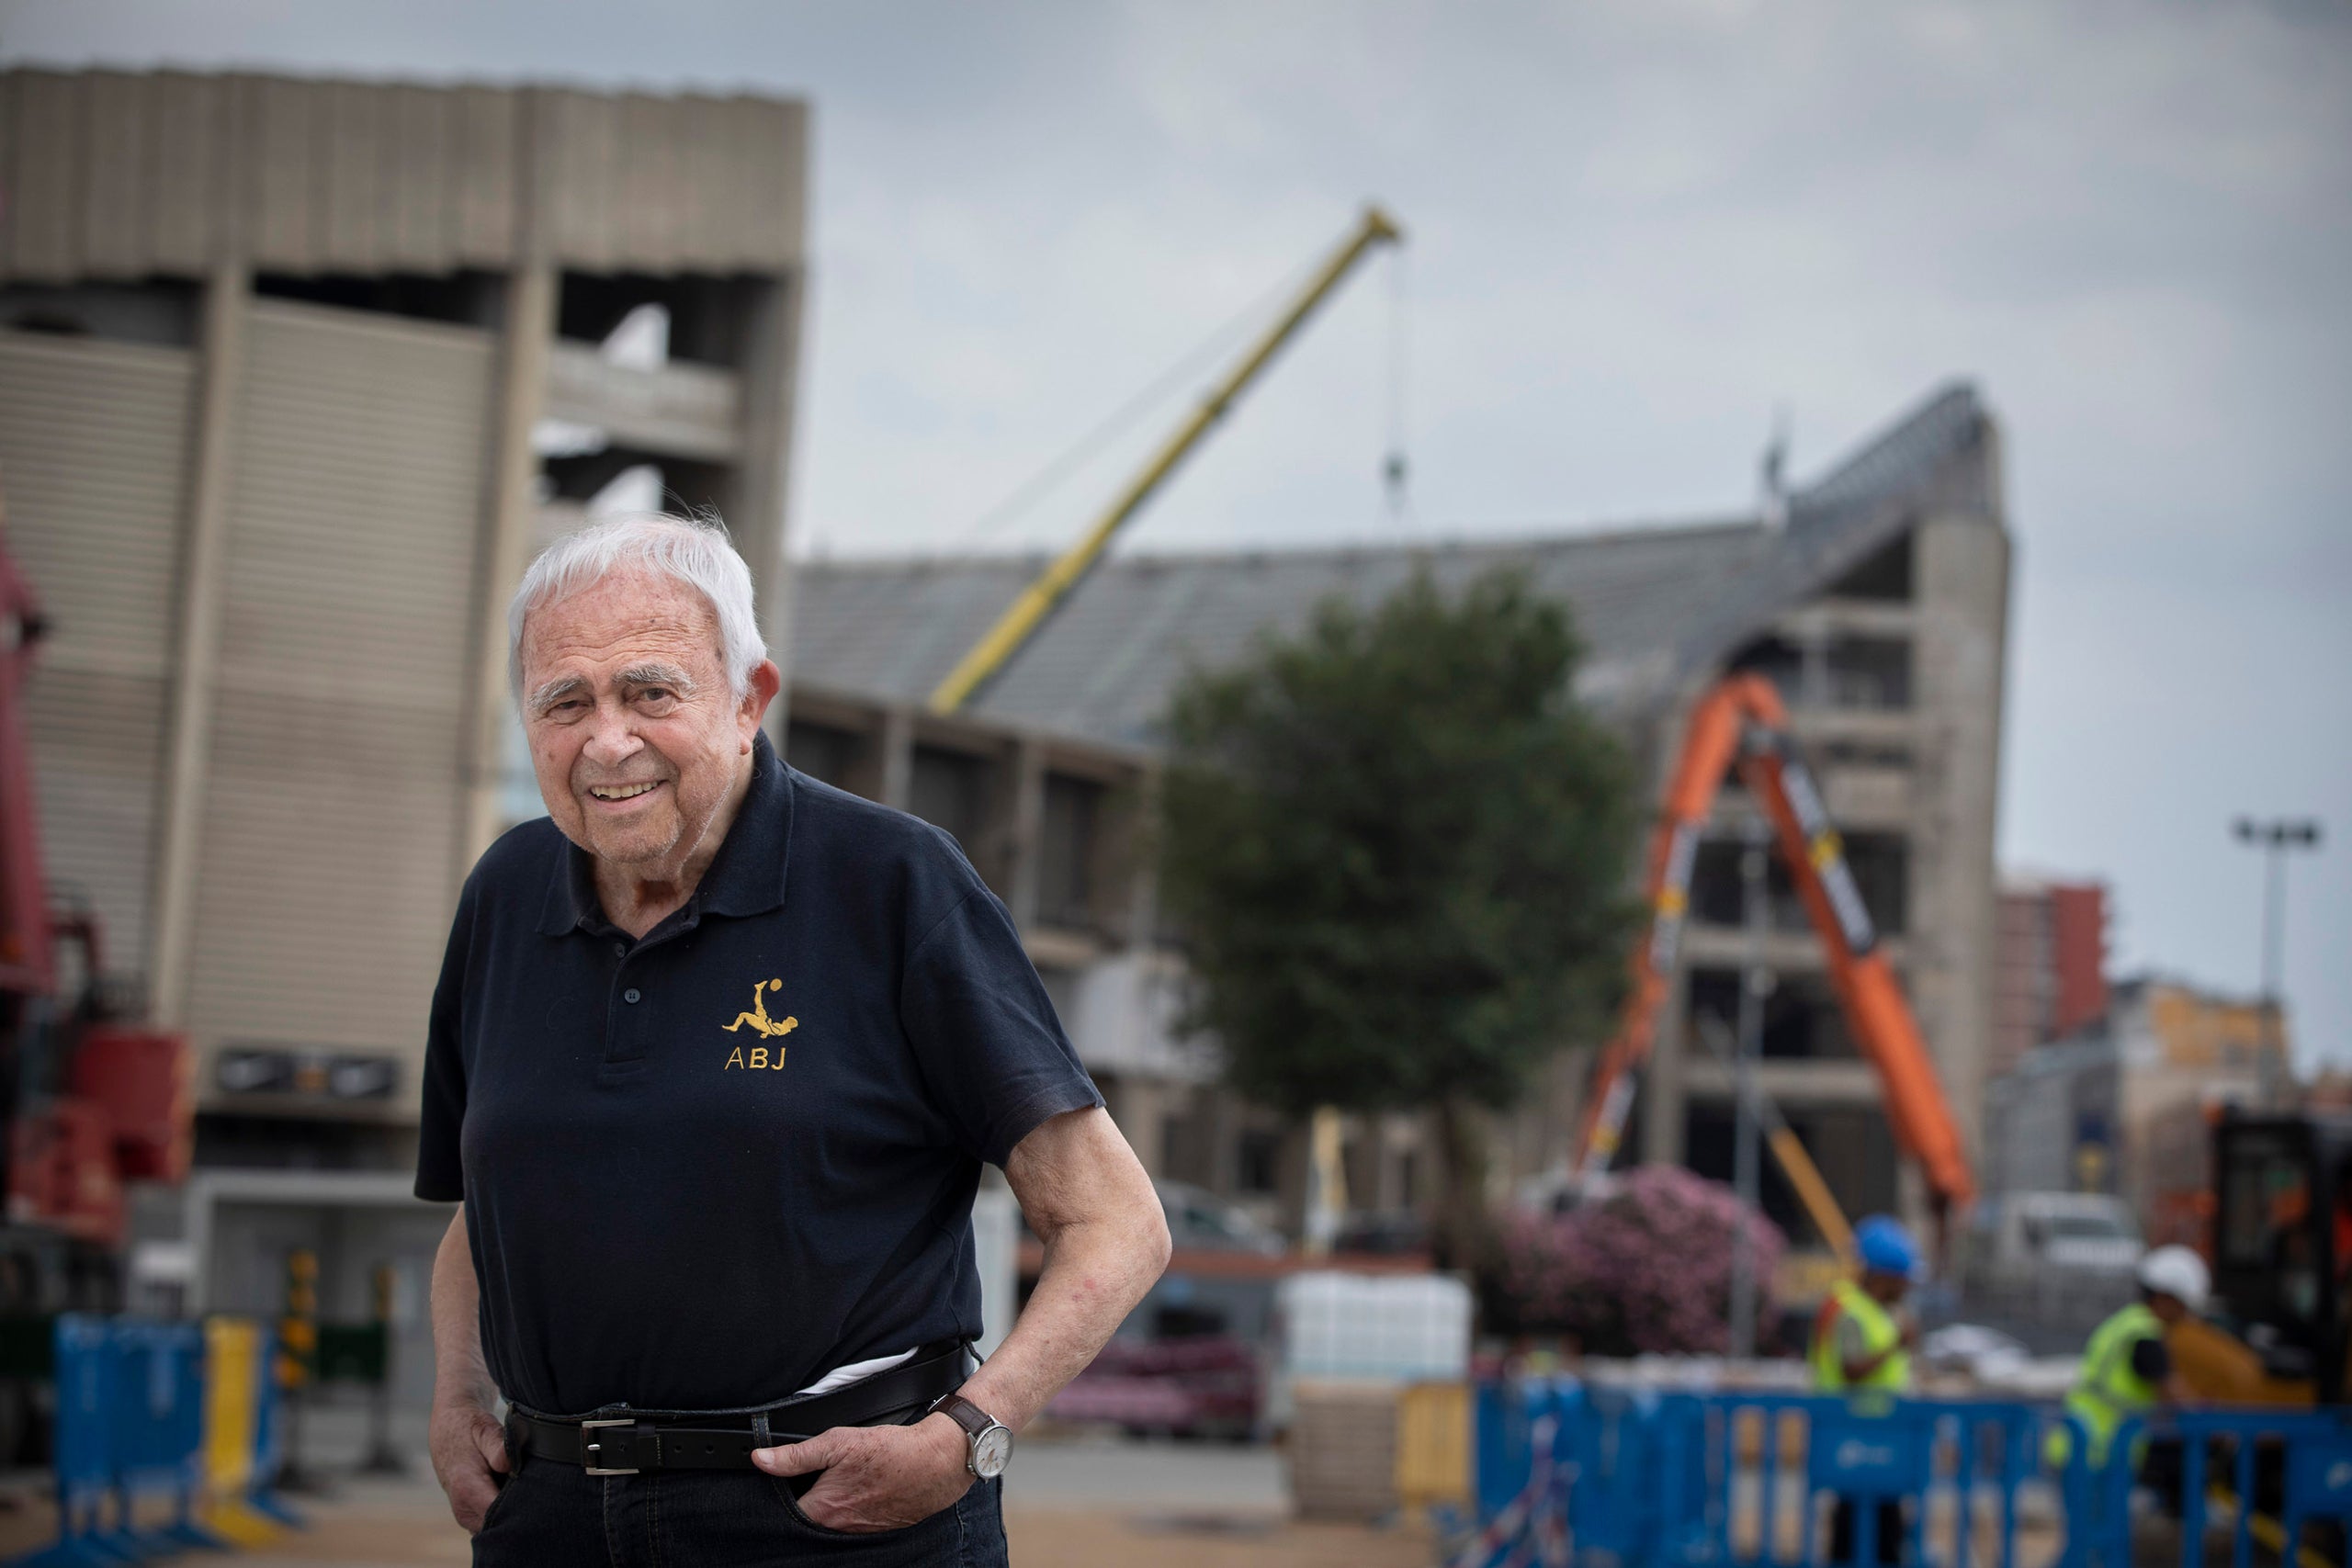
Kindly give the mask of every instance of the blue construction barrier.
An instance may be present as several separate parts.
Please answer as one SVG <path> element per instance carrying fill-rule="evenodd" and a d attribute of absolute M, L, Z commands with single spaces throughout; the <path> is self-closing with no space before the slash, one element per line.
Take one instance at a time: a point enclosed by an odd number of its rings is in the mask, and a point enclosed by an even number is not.
<path fill-rule="evenodd" d="M 204 1481 L 202 1456 L 206 1360 L 203 1330 L 198 1323 L 120 1319 L 110 1325 L 109 1349 L 114 1360 L 115 1422 L 112 1429 L 115 1483 L 130 1546 L 146 1555 L 162 1555 L 191 1546 L 218 1547 L 227 1544 L 198 1524 L 197 1515 Z M 132 1522 L 137 1501 L 158 1495 L 171 1502 L 171 1520 L 158 1529 L 141 1529 Z"/>
<path fill-rule="evenodd" d="M 113 1466 L 109 1434 L 112 1427 L 114 1363 L 107 1352 L 108 1332 L 105 1319 L 68 1314 L 58 1318 L 54 1329 L 54 1384 L 56 1398 L 51 1445 L 59 1515 L 59 1540 L 54 1545 L 16 1562 L 22 1563 L 107 1563 L 123 1560 L 119 1551 L 104 1543 L 109 1532 L 108 1508 L 113 1495 Z"/>
<path fill-rule="evenodd" d="M 197 1522 L 203 1489 L 205 1343 L 200 1325 L 63 1314 L 54 1328 L 56 1406 L 52 1443 L 59 1515 L 59 1540 L 38 1551 L 13 1560 L 9 1568 L 138 1562 L 186 1550 L 226 1544 Z M 169 1503 L 169 1518 L 159 1526 L 141 1523 L 141 1504 L 159 1498 Z"/>
<path fill-rule="evenodd" d="M 2153 1444 L 2177 1443 L 2179 1559 L 2185 1568 L 2205 1568 L 2211 1536 L 2226 1533 L 2228 1561 L 2241 1566 L 2256 1561 L 2342 1565 L 2352 1531 L 2352 1425 L 2340 1414 L 2279 1409 L 2190 1409 L 2144 1421 L 2128 1421 L 2118 1434 L 2112 1451 L 2125 1458 L 2101 1471 L 2072 1466 L 2066 1478 L 2067 1548 L 2058 1568 L 2129 1568 L 2133 1560 L 2131 1500 L 2140 1456 Z M 2321 1545 L 2312 1526 L 2333 1521 L 2333 1539 Z"/>
<path fill-rule="evenodd" d="M 1825 1560 L 1822 1519 L 1836 1498 L 1850 1504 L 1853 1561 L 1876 1562 L 1882 1503 L 1901 1520 L 1903 1562 L 1925 1565 L 2015 1568 L 2020 1559 L 2020 1496 L 2040 1490 L 2046 1533 L 2030 1558 L 2062 1568 L 2132 1568 L 2138 1464 L 2150 1441 L 2179 1443 L 2179 1559 L 2190 1568 L 2205 1568 L 2207 1534 L 2228 1531 L 2232 1563 L 2341 1564 L 2352 1528 L 2352 1424 L 2334 1414 L 2213 1408 L 2123 1427 L 2095 1466 L 2087 1433 L 2059 1407 L 2014 1401 L 1862 1400 L 1758 1393 L 1684 1393 L 1600 1386 L 1557 1377 L 1479 1387 L 1474 1406 L 1475 1493 L 1482 1530 L 1455 1556 L 1456 1568 L 1721 1568 Z M 2066 1467 L 2047 1472 L 2041 1457 L 2053 1426 L 2070 1433 Z"/>

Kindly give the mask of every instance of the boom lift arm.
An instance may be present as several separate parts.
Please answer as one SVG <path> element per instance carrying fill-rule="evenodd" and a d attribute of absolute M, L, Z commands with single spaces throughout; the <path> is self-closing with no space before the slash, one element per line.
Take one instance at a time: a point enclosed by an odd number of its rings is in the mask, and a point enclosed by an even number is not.
<path fill-rule="evenodd" d="M 1736 762 L 1744 784 L 1764 810 L 1807 913 L 1827 953 L 1829 976 L 1850 1030 L 1881 1079 L 1887 1112 L 1899 1146 L 1922 1168 L 1939 1226 L 1973 1201 L 1976 1188 L 1961 1137 L 1919 1031 L 1886 958 L 1816 784 L 1793 743 L 1785 709 L 1770 682 L 1755 674 L 1735 674 L 1710 690 L 1695 706 L 1653 841 L 1648 875 L 1653 925 L 1633 957 L 1633 986 L 1619 1029 L 1599 1059 L 1572 1162 L 1580 1176 L 1604 1171 L 1621 1139 L 1638 1070 L 1649 1054 L 1687 918 L 1690 882 L 1700 833 L 1725 774 Z"/>
<path fill-rule="evenodd" d="M 1374 246 L 1401 241 L 1403 231 L 1377 205 L 1366 207 L 1356 225 L 1278 320 L 1183 421 L 1087 532 L 1023 591 L 929 696 L 928 709 L 942 716 L 956 711 L 1011 660 L 1102 556 L 1116 534 L 1138 511 L 1362 258 Z"/>

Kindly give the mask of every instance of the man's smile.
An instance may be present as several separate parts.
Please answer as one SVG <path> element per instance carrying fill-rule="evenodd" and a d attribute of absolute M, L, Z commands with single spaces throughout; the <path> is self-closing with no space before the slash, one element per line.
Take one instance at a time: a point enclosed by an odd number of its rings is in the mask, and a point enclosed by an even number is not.
<path fill-rule="evenodd" d="M 589 786 L 587 793 L 596 800 L 608 803 L 619 803 L 638 798 L 658 788 L 666 781 L 654 780 L 631 783 L 594 785 Z"/>

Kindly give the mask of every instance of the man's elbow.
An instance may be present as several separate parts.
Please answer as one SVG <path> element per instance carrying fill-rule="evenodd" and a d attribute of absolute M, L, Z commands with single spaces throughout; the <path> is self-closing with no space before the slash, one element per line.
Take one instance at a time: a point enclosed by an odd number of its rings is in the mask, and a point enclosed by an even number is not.
<path fill-rule="evenodd" d="M 1139 1207 L 1135 1231 L 1147 1282 L 1155 1281 L 1165 1272 L 1172 1255 L 1172 1240 L 1164 1211 L 1154 1190 L 1149 1203 Z"/>

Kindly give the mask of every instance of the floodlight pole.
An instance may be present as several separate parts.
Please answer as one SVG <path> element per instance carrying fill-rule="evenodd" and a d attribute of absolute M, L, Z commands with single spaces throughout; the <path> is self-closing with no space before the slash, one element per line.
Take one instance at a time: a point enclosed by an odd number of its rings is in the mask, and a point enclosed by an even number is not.
<path fill-rule="evenodd" d="M 2276 818 L 2262 822 L 2242 816 L 2233 825 L 2233 836 L 2240 841 L 2265 851 L 2266 880 L 2262 948 L 2264 1018 L 2259 1068 L 2260 1097 L 2266 1109 L 2282 1108 L 2290 1076 L 2286 1072 L 2282 988 L 2285 868 L 2286 852 L 2291 849 L 2315 850 L 2321 840 L 2320 824 L 2314 819 Z"/>

